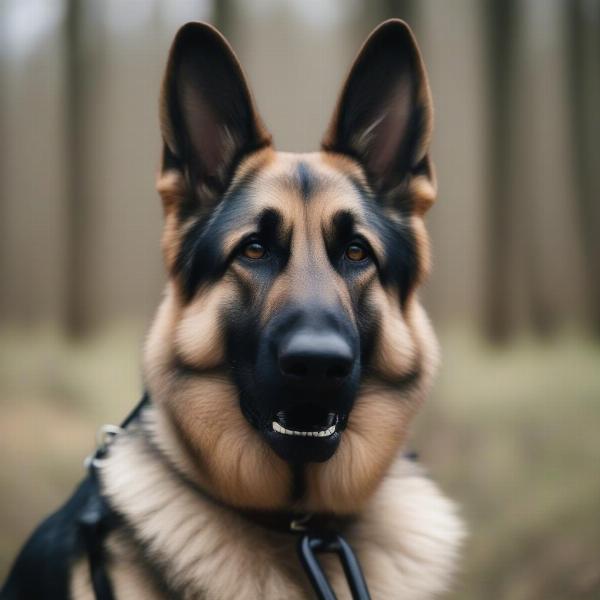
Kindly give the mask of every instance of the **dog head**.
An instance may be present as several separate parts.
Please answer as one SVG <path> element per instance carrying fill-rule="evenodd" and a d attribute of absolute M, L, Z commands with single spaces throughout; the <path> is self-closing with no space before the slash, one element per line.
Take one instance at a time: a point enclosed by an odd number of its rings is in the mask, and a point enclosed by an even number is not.
<path fill-rule="evenodd" d="M 349 73 L 320 152 L 304 154 L 277 153 L 257 112 L 236 56 L 222 36 L 210 26 L 192 22 L 179 30 L 170 53 L 161 98 L 161 120 L 164 148 L 158 184 L 165 212 L 163 247 L 170 282 L 148 342 L 145 363 L 148 389 L 182 442 L 204 485 L 226 502 L 251 508 L 282 508 L 294 503 L 315 510 L 352 511 L 369 496 L 401 445 L 410 419 L 425 392 L 434 360 L 433 338 L 414 291 L 428 269 L 428 246 L 422 218 L 435 197 L 435 184 L 428 153 L 432 122 L 430 95 L 423 64 L 412 33 L 404 23 L 394 19 L 379 26 L 366 41 Z"/>

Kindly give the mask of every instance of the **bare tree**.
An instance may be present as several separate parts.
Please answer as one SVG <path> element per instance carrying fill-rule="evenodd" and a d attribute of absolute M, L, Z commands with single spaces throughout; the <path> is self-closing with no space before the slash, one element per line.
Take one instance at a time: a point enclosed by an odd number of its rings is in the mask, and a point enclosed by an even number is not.
<path fill-rule="evenodd" d="M 565 3 L 566 11 L 566 33 L 569 52 L 569 80 L 572 153 L 580 230 L 585 256 L 585 263 L 590 295 L 590 308 L 593 332 L 596 337 L 600 337 L 600 237 L 599 233 L 600 229 L 600 119 L 598 115 L 600 104 L 600 7 L 597 3 L 580 0 L 571 0 Z"/>
<path fill-rule="evenodd" d="M 213 24 L 222 32 L 227 36 L 231 34 L 230 28 L 233 20 L 233 12 L 235 8 L 233 0 L 213 0 Z"/>
<path fill-rule="evenodd" d="M 84 58 L 85 54 L 82 23 L 83 4 L 82 0 L 67 0 L 67 7 L 64 31 L 65 42 L 64 47 L 66 116 L 65 147 L 67 171 L 66 176 L 66 239 L 66 281 L 65 324 L 68 335 L 79 337 L 84 333 L 86 324 L 84 289 L 86 268 L 84 248 L 86 220 L 85 181 L 85 131 Z"/>
<path fill-rule="evenodd" d="M 504 250 L 511 226 L 512 207 L 510 188 L 511 102 L 515 52 L 512 42 L 515 34 L 516 4 L 514 0 L 487 0 L 484 4 L 485 34 L 487 45 L 489 110 L 488 191 L 487 258 L 486 272 L 487 276 L 484 312 L 484 326 L 488 337 L 495 342 L 505 341 L 513 331 L 506 298 L 511 284 L 511 267 L 508 253 Z"/>
<path fill-rule="evenodd" d="M 390 18 L 395 17 L 403 19 L 412 25 L 413 21 L 416 16 L 416 9 L 414 0 L 382 0 L 381 3 L 380 10 L 382 14 L 382 18 Z"/>

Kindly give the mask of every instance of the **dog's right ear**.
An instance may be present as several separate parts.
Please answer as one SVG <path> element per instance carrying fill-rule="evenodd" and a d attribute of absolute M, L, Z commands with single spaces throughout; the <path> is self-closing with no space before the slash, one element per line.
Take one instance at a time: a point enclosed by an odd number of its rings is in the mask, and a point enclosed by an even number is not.
<path fill-rule="evenodd" d="M 378 26 L 367 39 L 353 65 L 344 86 L 334 115 L 322 144 L 323 150 L 349 155 L 362 165 L 376 194 L 394 206 L 402 203 L 403 190 L 414 178 L 427 183 L 428 193 L 417 208 L 422 212 L 427 209 L 434 195 L 434 178 L 428 154 L 433 119 L 431 96 L 424 65 L 415 39 L 408 25 L 399 19 L 391 19 Z"/>
<path fill-rule="evenodd" d="M 162 175 L 176 171 L 178 180 L 183 178 L 186 190 L 168 192 L 159 179 L 159 187 L 166 207 L 182 196 L 204 208 L 213 206 L 220 198 L 229 184 L 236 166 L 243 157 L 271 143 L 271 137 L 264 127 L 257 113 L 239 62 L 225 38 L 209 24 L 191 22 L 183 26 L 178 32 L 171 48 L 163 84 L 160 105 L 160 116 L 163 145 Z"/>

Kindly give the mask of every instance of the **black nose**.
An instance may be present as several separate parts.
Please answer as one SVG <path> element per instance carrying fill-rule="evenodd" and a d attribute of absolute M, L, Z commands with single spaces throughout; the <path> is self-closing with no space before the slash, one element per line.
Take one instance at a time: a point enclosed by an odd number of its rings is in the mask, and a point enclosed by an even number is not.
<path fill-rule="evenodd" d="M 353 351 L 349 343 L 337 332 L 322 332 L 311 330 L 302 330 L 292 333 L 280 346 L 278 357 L 280 370 L 285 378 L 312 385 L 332 384 L 342 381 L 351 374 L 354 363 Z"/>

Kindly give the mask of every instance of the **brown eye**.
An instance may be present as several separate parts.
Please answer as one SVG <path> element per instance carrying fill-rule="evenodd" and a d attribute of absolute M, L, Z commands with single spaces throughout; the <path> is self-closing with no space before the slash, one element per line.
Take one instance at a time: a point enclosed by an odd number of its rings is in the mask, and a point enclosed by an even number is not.
<path fill-rule="evenodd" d="M 363 246 L 359 244 L 353 243 L 346 248 L 345 255 L 348 260 L 355 262 L 359 262 L 365 260 L 368 256 L 368 252 Z"/>
<path fill-rule="evenodd" d="M 264 258 L 266 255 L 266 249 L 263 245 L 258 242 L 249 242 L 243 249 L 243 255 L 247 258 L 253 260 L 258 260 Z"/>

